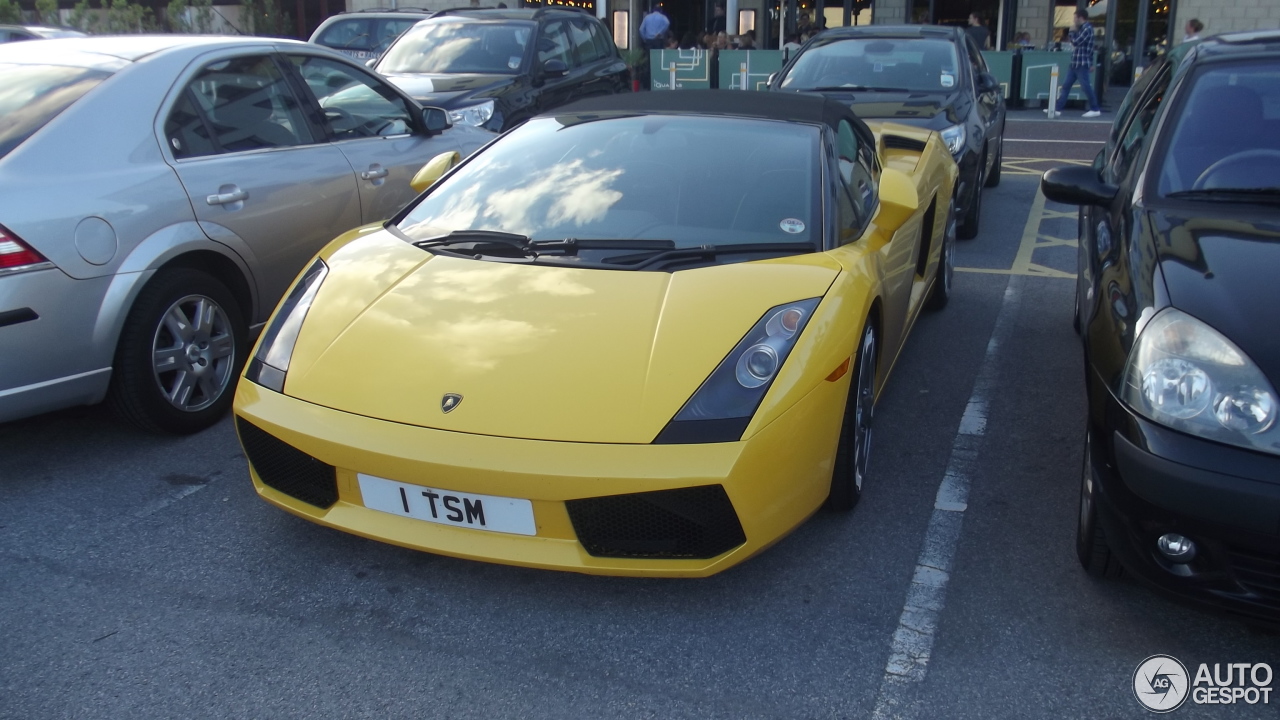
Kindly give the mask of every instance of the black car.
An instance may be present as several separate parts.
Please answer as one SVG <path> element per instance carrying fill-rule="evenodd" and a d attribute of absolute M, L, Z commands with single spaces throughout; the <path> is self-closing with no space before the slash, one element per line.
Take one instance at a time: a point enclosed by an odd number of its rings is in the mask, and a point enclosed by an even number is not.
<path fill-rule="evenodd" d="M 1006 110 L 1000 83 L 990 74 L 980 51 L 961 28 L 930 26 L 888 26 L 874 25 L 830 29 L 815 36 L 770 80 L 770 90 L 820 93 L 837 100 L 849 103 L 863 120 L 885 120 L 923 127 L 940 133 L 960 168 L 960 184 L 957 194 L 960 211 L 958 236 L 967 240 L 977 236 L 981 209 L 981 187 L 995 187 L 1000 180 Z"/>
<path fill-rule="evenodd" d="M 480 126 L 499 133 L 542 112 L 574 100 L 630 90 L 628 70 L 605 27 L 593 15 L 573 10 L 545 8 L 533 10 L 447 10 L 419 23 L 402 35 L 374 67 L 416 100 L 448 110 L 453 123 Z"/>
<path fill-rule="evenodd" d="M 1083 340 L 1089 412 L 1077 539 L 1079 560 L 1090 574 L 1113 577 L 1124 568 L 1173 592 L 1273 622 L 1280 619 L 1280 430 L 1276 389 L 1280 371 L 1280 111 L 1280 31 L 1225 35 L 1180 46 L 1147 70 L 1120 107 L 1109 140 L 1092 167 L 1057 168 L 1045 174 L 1041 187 L 1047 199 L 1081 206 L 1076 316 Z"/>
<path fill-rule="evenodd" d="M 87 34 L 73 28 L 45 26 L 0 25 L 0 43 L 42 39 L 76 37 L 83 37 Z"/>
<path fill-rule="evenodd" d="M 324 20 L 311 35 L 308 42 L 326 46 L 355 59 L 369 61 L 379 57 L 402 33 L 418 22 L 431 16 L 433 12 L 420 8 L 403 8 L 393 9 L 379 8 L 339 13 Z"/>

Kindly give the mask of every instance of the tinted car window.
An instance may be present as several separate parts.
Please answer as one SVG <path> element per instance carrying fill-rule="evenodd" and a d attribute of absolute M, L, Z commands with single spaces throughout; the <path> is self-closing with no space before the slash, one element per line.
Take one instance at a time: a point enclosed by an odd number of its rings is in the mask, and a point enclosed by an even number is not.
<path fill-rule="evenodd" d="M 6 155 L 64 110 L 112 74 L 106 71 L 75 67 L 44 65 L 0 64 L 0 77 L 4 78 L 3 89 L 0 93 L 0 158 Z"/>
<path fill-rule="evenodd" d="M 290 56 L 291 62 L 298 68 L 317 101 L 336 139 L 394 135 L 410 133 L 413 125 L 410 107 L 400 96 L 384 84 L 342 63 L 327 59 L 308 56 Z"/>
<path fill-rule="evenodd" d="M 537 49 L 539 66 L 550 60 L 560 60 L 570 67 L 575 65 L 566 29 L 566 22 L 550 23 L 543 28 L 539 38 Z"/>
<path fill-rule="evenodd" d="M 821 88 L 862 87 L 941 92 L 948 91 L 958 85 L 958 59 L 954 43 L 950 40 L 914 38 L 846 38 L 809 46 L 801 55 L 781 83 L 782 88 L 793 90 Z"/>
<path fill-rule="evenodd" d="M 534 26 L 526 23 L 508 23 L 435 20 L 417 24 L 389 49 L 377 69 L 385 73 L 460 73 L 515 74 L 520 69 Z"/>
<path fill-rule="evenodd" d="M 1127 176 L 1135 160 L 1140 156 L 1156 114 L 1164 98 L 1170 79 L 1168 73 L 1162 73 L 1154 82 L 1149 93 L 1135 109 L 1129 122 L 1123 130 L 1123 136 L 1119 138 L 1114 157 L 1114 177 L 1118 182 Z"/>
<path fill-rule="evenodd" d="M 866 161 L 866 152 L 856 133 L 848 122 L 842 120 L 838 126 L 837 151 L 840 174 L 849 192 L 855 218 L 853 227 L 860 230 L 870 218 L 875 206 L 876 194 L 875 182 Z"/>
<path fill-rule="evenodd" d="M 706 244 L 805 241 L 821 244 L 818 164 L 820 132 L 817 127 L 776 121 L 654 115 L 565 124 L 566 120 L 539 117 L 511 132 L 436 186 L 398 225 L 413 240 L 468 229 L 515 232 L 537 239 L 587 238 L 672 240 L 679 248 Z"/>
<path fill-rule="evenodd" d="M 165 126 L 165 133 L 174 155 L 178 159 L 203 156 L 218 153 L 217 147 L 212 139 L 209 127 L 192 99 L 192 94 L 188 91 L 184 91 L 167 118 Z"/>
<path fill-rule="evenodd" d="M 353 18 L 334 22 L 315 40 L 319 44 L 338 49 L 349 50 L 379 52 L 385 51 L 398 36 L 418 22 L 418 18 L 377 19 L 372 18 Z"/>
<path fill-rule="evenodd" d="M 264 56 L 248 56 L 215 62 L 205 68 L 188 86 L 191 95 L 199 105 L 213 132 L 215 143 L 221 151 L 228 152 L 300 145 L 313 142 L 298 102 L 272 58 Z"/>
<path fill-rule="evenodd" d="M 597 61 L 603 57 L 598 48 L 586 22 L 575 20 L 569 24 L 570 35 L 578 63 L 583 65 Z"/>
<path fill-rule="evenodd" d="M 1159 177 L 1159 193 L 1164 194 L 1191 190 L 1280 188 L 1280 61 L 1268 61 L 1208 67 L 1190 79 L 1193 83 L 1177 117 Z"/>
<path fill-rule="evenodd" d="M 597 23 L 592 23 L 588 22 L 587 26 L 595 41 L 599 57 L 604 58 L 613 58 L 617 56 L 616 47 L 611 38 L 603 28 Z"/>

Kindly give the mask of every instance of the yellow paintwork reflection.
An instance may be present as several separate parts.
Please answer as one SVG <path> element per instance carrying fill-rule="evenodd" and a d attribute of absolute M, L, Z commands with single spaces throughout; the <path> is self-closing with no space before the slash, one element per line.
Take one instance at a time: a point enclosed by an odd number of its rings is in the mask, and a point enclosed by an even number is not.
<path fill-rule="evenodd" d="M 828 252 L 673 272 L 631 272 L 497 263 L 431 255 L 378 228 L 363 228 L 338 238 L 320 253 L 330 268 L 296 344 L 283 395 L 241 381 L 236 396 L 236 414 L 338 469 L 340 502 L 323 511 L 254 482 L 263 498 L 297 515 L 359 535 L 432 552 L 512 564 L 606 574 L 708 575 L 735 564 L 774 543 L 819 508 L 829 489 L 835 448 L 852 371 L 827 378 L 850 359 L 869 316 L 881 330 L 879 391 L 934 280 L 940 249 L 931 243 L 920 274 L 921 224 L 931 202 L 935 207 L 932 237 L 942 234 L 957 172 L 940 140 L 925 132 L 926 152 L 909 172 L 901 160 L 883 171 L 880 210 L 860 239 Z M 563 503 L 568 499 L 692 486 L 723 484 L 746 532 L 747 544 L 711 560 L 606 559 L 589 556 L 576 540 Z M 654 438 L 748 330 L 773 306 L 813 297 L 823 298 L 739 442 L 698 445 L 652 445 Z M 528 537 L 441 526 L 366 509 L 361 501 L 356 472 L 449 490 L 532 500 L 538 535 Z M 445 392 L 464 396 L 458 407 L 445 415 L 439 405 Z"/>

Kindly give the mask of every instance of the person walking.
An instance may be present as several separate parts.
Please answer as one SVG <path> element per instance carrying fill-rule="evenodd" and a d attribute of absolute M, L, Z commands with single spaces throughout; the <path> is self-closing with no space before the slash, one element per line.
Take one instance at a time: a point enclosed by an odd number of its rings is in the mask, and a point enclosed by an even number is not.
<path fill-rule="evenodd" d="M 665 44 L 665 36 L 670 26 L 670 22 L 665 13 L 664 8 L 659 4 L 648 14 L 643 18 L 639 31 L 642 40 L 647 49 L 659 50 L 663 49 Z"/>
<path fill-rule="evenodd" d="M 1072 29 L 1068 35 L 1072 44 L 1072 56 L 1063 86 L 1057 100 L 1056 113 L 1062 113 L 1074 83 L 1078 80 L 1088 102 L 1088 109 L 1082 116 L 1086 118 L 1093 118 L 1101 115 L 1099 103 L 1091 83 L 1090 77 L 1095 55 L 1094 29 L 1088 21 L 1088 13 L 1084 10 L 1077 10 L 1073 16 Z M 1050 112 L 1046 107 L 1045 112 Z"/>
<path fill-rule="evenodd" d="M 980 17 L 975 13 L 971 13 L 968 20 L 969 24 L 965 31 L 973 41 L 979 50 L 989 50 L 990 31 L 982 24 Z"/>

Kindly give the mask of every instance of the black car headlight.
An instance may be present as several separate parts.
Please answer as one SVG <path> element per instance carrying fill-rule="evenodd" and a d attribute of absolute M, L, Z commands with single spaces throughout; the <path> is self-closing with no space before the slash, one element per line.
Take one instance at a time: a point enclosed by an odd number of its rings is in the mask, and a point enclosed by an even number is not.
<path fill-rule="evenodd" d="M 1183 432 L 1219 442 L 1273 454 L 1280 454 L 1280 428 L 1276 428 L 1277 401 L 1275 391 L 1259 368 L 1232 342 L 1204 322 L 1169 307 L 1155 315 L 1141 331 L 1128 360 L 1122 390 L 1122 399 L 1138 413 L 1158 423 Z"/>
<path fill-rule="evenodd" d="M 819 302 L 820 297 L 775 306 L 766 313 L 723 360 L 655 439 L 656 444 L 731 442 L 739 440 Z"/>
<path fill-rule="evenodd" d="M 328 271 L 324 262 L 317 258 L 292 288 L 280 306 L 271 324 L 267 327 L 245 374 L 247 380 L 277 392 L 283 392 L 284 381 L 301 327 L 308 311 Z"/>

